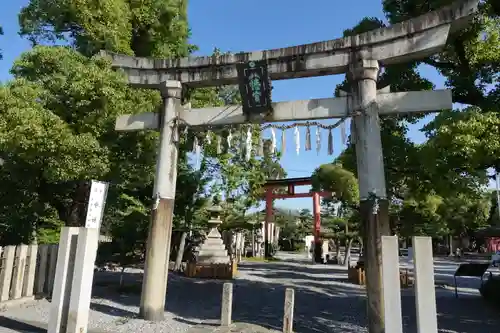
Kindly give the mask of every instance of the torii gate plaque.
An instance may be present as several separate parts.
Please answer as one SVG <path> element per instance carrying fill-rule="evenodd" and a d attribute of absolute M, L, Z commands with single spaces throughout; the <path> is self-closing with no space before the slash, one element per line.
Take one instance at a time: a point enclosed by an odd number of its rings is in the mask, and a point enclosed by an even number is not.
<path fill-rule="evenodd" d="M 379 67 L 414 60 L 434 54 L 444 47 L 450 32 L 461 29 L 477 10 L 478 0 L 463 0 L 444 8 L 392 26 L 345 38 L 279 49 L 228 55 L 174 59 L 150 59 L 103 53 L 112 58 L 114 67 L 123 69 L 128 77 L 129 84 L 163 90 L 164 106 L 162 114 L 149 113 L 122 116 L 117 119 L 116 129 L 122 131 L 151 129 L 160 130 L 161 135 L 154 195 L 157 200 L 149 232 L 145 271 L 141 301 L 141 314 L 147 320 L 161 320 L 163 316 L 167 281 L 167 261 L 170 245 L 172 211 L 175 192 L 177 149 L 175 139 L 175 119 L 180 119 L 191 127 L 246 123 L 247 119 L 240 106 L 235 106 L 190 110 L 180 105 L 180 91 L 182 85 L 197 87 L 237 84 L 237 65 L 244 62 L 266 60 L 270 77 L 275 80 L 346 73 L 353 89 L 347 97 L 273 103 L 273 114 L 265 118 L 252 118 L 253 122 L 280 122 L 292 120 L 303 120 L 354 117 L 356 150 L 362 217 L 365 230 L 365 242 L 369 333 L 385 333 L 385 319 L 383 308 L 384 294 L 381 282 L 381 235 L 389 235 L 388 210 L 380 133 L 379 115 L 398 113 L 439 111 L 452 108 L 451 94 L 448 90 L 387 93 L 375 90 Z"/>

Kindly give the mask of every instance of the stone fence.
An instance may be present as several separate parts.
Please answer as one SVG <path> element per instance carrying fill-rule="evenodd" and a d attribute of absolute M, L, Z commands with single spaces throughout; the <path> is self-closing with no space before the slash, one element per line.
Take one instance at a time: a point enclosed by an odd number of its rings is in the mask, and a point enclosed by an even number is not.
<path fill-rule="evenodd" d="M 0 306 L 2 306 L 20 303 L 33 299 L 35 295 L 51 296 L 52 295 L 57 259 L 58 245 L 23 245 L 0 247 L 1 258 L 0 261 Z"/>

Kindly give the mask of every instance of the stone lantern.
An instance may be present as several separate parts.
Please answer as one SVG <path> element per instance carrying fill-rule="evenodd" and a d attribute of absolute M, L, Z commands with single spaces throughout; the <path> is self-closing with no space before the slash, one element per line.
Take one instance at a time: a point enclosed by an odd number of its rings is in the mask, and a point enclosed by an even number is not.
<path fill-rule="evenodd" d="M 197 258 L 197 263 L 210 264 L 215 264 L 230 263 L 230 257 L 229 257 L 221 236 L 217 228 L 222 222 L 220 218 L 220 215 L 223 210 L 218 204 L 207 209 L 210 214 L 210 217 L 208 222 L 210 230 L 204 242 L 200 246 Z"/>

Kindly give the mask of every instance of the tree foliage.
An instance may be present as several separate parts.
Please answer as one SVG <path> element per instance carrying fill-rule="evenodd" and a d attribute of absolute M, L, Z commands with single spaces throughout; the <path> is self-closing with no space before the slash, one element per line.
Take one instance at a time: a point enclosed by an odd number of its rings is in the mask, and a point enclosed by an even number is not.
<path fill-rule="evenodd" d="M 312 177 L 313 185 L 312 184 L 313 190 L 332 191 L 333 201 L 341 203 L 345 205 L 357 205 L 359 198 L 359 192 L 357 180 L 352 172 L 348 171 L 338 164 L 324 164 L 315 170 Z"/>
<path fill-rule="evenodd" d="M 411 63 L 388 66 L 381 71 L 378 83 L 378 89 L 390 84 L 392 91 L 428 90 L 434 88 L 431 82 L 420 76 L 418 65 L 425 64 L 433 67 L 446 78 L 446 86 L 452 90 L 453 102 L 465 104 L 466 107 L 458 110 L 441 112 L 423 130 L 428 140 L 422 144 L 415 144 L 407 137 L 408 125 L 421 119 L 421 115 L 384 116 L 381 120 L 381 135 L 388 195 L 391 200 L 390 212 L 395 230 L 403 235 L 426 234 L 438 237 L 447 234 L 463 236 L 491 221 L 491 205 L 484 200 L 484 187 L 487 183 L 487 168 L 498 169 L 499 116 L 498 101 L 499 95 L 500 37 L 500 19 L 495 0 L 480 1 L 480 10 L 466 29 L 453 32 L 445 49 L 436 55 Z M 393 24 L 418 16 L 452 3 L 454 0 L 383 0 L 383 5 L 386 21 Z M 349 36 L 384 26 L 384 20 L 373 17 L 363 18 L 354 28 L 344 31 L 344 36 Z M 355 143 L 350 142 L 348 148 L 335 160 L 356 175 Z M 346 81 L 336 88 L 336 95 L 340 89 L 348 91 L 350 84 Z"/>
<path fill-rule="evenodd" d="M 196 48 L 188 43 L 189 31 L 186 11 L 187 1 L 143 0 L 109 0 L 94 2 L 71 0 L 31 0 L 19 13 L 20 34 L 32 41 L 34 48 L 21 56 L 12 67 L 13 80 L 0 87 L 0 157 L 3 162 L 0 168 L 0 178 L 12 191 L 0 193 L 0 243 L 30 242 L 37 234 L 39 242 L 55 242 L 62 225 L 81 225 L 86 211 L 85 201 L 91 178 L 110 182 L 105 217 L 100 231 L 111 234 L 125 257 L 144 250 L 145 233 L 149 220 L 158 136 L 154 131 L 119 133 L 114 130 L 115 118 L 120 115 L 156 111 L 162 102 L 158 92 L 131 88 L 121 73 L 113 70 L 109 61 L 96 55 L 100 49 L 138 56 L 178 58 L 188 55 Z M 224 154 L 217 154 L 215 144 L 204 143 L 199 165 L 194 165 L 191 152 L 192 141 L 182 136 L 179 150 L 178 173 L 174 225 L 175 231 L 188 230 L 196 224 L 201 228 L 207 218 L 205 209 L 211 196 L 225 194 L 234 207 L 241 206 L 240 215 L 260 200 L 262 184 L 277 168 L 282 175 L 283 170 L 275 157 L 245 159 L 236 145 Z M 185 91 L 184 97 L 194 108 L 239 103 L 239 95 L 234 87 L 215 87 Z M 208 134 L 215 142 L 215 135 L 206 131 L 197 134 L 202 143 Z M 255 148 L 257 144 L 258 128 L 253 126 Z M 242 138 L 237 127 L 235 140 Z"/>
<path fill-rule="evenodd" d="M 189 36 L 189 29 L 187 21 L 187 0 L 110 0 L 90 1 L 68 0 L 31 0 L 27 6 L 22 9 L 19 18 L 21 29 L 20 33 L 28 38 L 34 45 L 45 42 L 55 43 L 59 42 L 70 43 L 75 46 L 78 51 L 86 55 L 93 55 L 102 49 L 130 55 L 143 56 L 172 57 L 187 56 L 194 47 L 186 42 Z"/>
<path fill-rule="evenodd" d="M 118 114 L 139 112 L 137 106 L 153 111 L 158 99 L 158 95 L 145 91 L 133 90 L 127 86 L 122 75 L 112 70 L 109 63 L 105 59 L 85 57 L 67 47 L 46 47 L 40 46 L 24 54 L 14 65 L 12 69 L 14 80 L 3 86 L 0 93 L 1 126 L 0 151 L 3 159 L 2 174 L 17 189 L 36 199 L 38 203 L 36 207 L 23 201 L 22 196 L 15 199 L 21 204 L 31 206 L 31 215 L 20 216 L 36 226 L 37 220 L 50 217 L 71 225 L 79 225 L 85 212 L 84 200 L 90 179 L 102 179 L 118 183 L 126 176 L 120 163 L 123 158 L 121 135 L 114 131 L 114 120 Z M 126 154 L 136 155 L 135 165 L 138 171 L 135 176 L 143 175 L 154 166 L 154 149 L 156 140 L 154 133 L 135 133 L 130 136 L 143 139 L 140 144 L 128 145 Z M 11 203 L 14 197 L 7 195 L 1 204 L 8 211 L 14 208 Z M 11 219 L 7 224 L 15 223 Z M 130 169 L 127 174 L 133 174 Z"/>

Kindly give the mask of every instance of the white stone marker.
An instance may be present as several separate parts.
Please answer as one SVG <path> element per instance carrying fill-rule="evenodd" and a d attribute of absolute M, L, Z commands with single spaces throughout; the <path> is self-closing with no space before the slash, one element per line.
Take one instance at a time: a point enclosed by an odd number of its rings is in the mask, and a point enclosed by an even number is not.
<path fill-rule="evenodd" d="M 81 228 L 75 227 L 63 227 L 60 236 L 60 241 L 58 249 L 56 271 L 50 313 L 48 327 L 48 333 L 67 333 L 68 310 L 70 300 L 71 286 L 75 265 L 75 259 L 79 232 Z"/>
<path fill-rule="evenodd" d="M 285 292 L 284 312 L 283 323 L 283 332 L 286 333 L 293 333 L 293 324 L 294 302 L 294 289 L 290 288 L 287 288 Z"/>
<path fill-rule="evenodd" d="M 232 312 L 233 290 L 233 284 L 231 283 L 224 283 L 223 286 L 222 300 L 221 309 L 221 326 L 230 326 L 232 323 Z"/>
<path fill-rule="evenodd" d="M 69 304 L 67 327 L 67 333 L 86 333 L 87 331 L 89 313 L 94 272 L 94 268 L 98 245 L 99 233 L 99 229 L 95 228 L 80 228 L 76 252 L 76 263 L 72 280 L 71 294 Z"/>
<path fill-rule="evenodd" d="M 413 237 L 414 261 L 415 296 L 417 321 L 417 327 L 418 333 L 438 333 L 437 321 L 436 298 L 435 292 L 434 273 L 432 242 L 430 237 Z"/>
<path fill-rule="evenodd" d="M 382 236 L 382 277 L 384 304 L 385 330 L 389 333 L 403 333 L 402 322 L 402 316 L 401 297 L 399 263 L 399 255 L 398 236 Z"/>
<path fill-rule="evenodd" d="M 99 229 L 103 214 L 107 195 L 108 187 L 108 183 L 92 180 L 89 198 L 88 203 L 85 225 L 86 228 L 95 228 Z"/>

